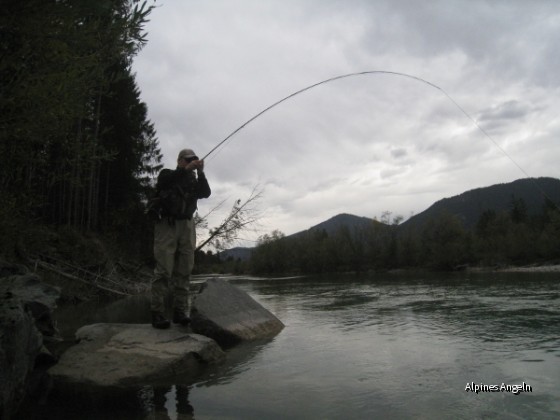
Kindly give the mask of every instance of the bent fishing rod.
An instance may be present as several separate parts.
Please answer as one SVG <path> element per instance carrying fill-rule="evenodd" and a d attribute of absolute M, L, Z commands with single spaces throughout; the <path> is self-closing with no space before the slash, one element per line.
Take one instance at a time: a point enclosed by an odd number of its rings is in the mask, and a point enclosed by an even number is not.
<path fill-rule="evenodd" d="M 296 91 L 270 105 L 249 119 L 233 131 L 211 149 L 201 160 L 204 160 L 222 146 L 236 134 L 256 119 L 275 107 L 288 100 L 304 92 L 324 84 L 351 77 L 367 75 L 378 75 L 382 74 L 408 78 L 425 84 L 439 91 L 449 99 L 484 135 L 487 138 L 501 151 L 503 155 L 509 159 L 527 178 L 532 179 L 534 184 L 543 196 L 550 199 L 547 195 L 531 176 L 485 131 L 470 114 L 465 111 L 447 92 L 440 87 L 420 77 L 401 72 L 381 70 L 366 71 L 350 73 L 333 77 L 313 84 Z"/>
<path fill-rule="evenodd" d="M 294 92 L 270 105 L 255 115 L 240 126 L 223 139 L 201 159 L 204 160 L 221 146 L 224 144 L 237 133 L 253 121 L 268 111 L 280 104 L 304 92 L 321 85 L 338 80 L 361 75 L 380 74 L 386 74 L 407 77 L 429 85 L 443 92 L 443 90 L 437 86 L 425 80 L 415 76 L 403 73 L 390 71 L 374 70 L 372 71 L 367 71 L 351 73 L 337 76 L 318 82 Z"/>

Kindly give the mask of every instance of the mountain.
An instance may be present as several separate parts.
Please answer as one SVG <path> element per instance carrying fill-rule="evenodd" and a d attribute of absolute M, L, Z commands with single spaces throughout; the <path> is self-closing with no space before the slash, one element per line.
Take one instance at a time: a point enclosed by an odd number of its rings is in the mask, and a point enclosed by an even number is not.
<path fill-rule="evenodd" d="M 351 233 L 369 226 L 373 223 L 379 223 L 370 218 L 357 216 L 344 213 L 335 216 L 304 231 L 301 231 L 291 235 L 287 236 L 291 238 L 299 236 L 309 232 L 323 230 L 330 235 L 334 234 L 343 226 L 347 227 Z"/>
<path fill-rule="evenodd" d="M 250 259 L 253 248 L 245 247 L 236 247 L 222 251 L 218 254 L 221 261 L 224 261 L 230 258 L 237 260 L 246 261 Z"/>
<path fill-rule="evenodd" d="M 493 210 L 498 212 L 511 210 L 512 200 L 524 200 L 529 215 L 536 215 L 542 212 L 546 197 L 556 203 L 560 203 L 560 180 L 553 178 L 526 178 L 509 183 L 492 185 L 492 186 L 474 189 L 453 197 L 441 199 L 424 211 L 412 217 L 400 225 L 404 228 L 417 228 L 422 226 L 429 220 L 439 216 L 443 211 L 458 216 L 467 228 L 471 228 L 477 223 L 481 214 L 487 210 Z"/>
<path fill-rule="evenodd" d="M 350 232 L 353 233 L 370 225 L 373 223 L 379 223 L 369 218 L 357 216 L 349 214 L 340 214 L 305 230 L 286 236 L 286 238 L 296 238 L 309 232 L 323 230 L 330 235 L 335 234 L 340 228 L 344 226 L 348 227 Z M 220 259 L 223 261 L 232 258 L 235 260 L 239 259 L 243 261 L 250 259 L 253 248 L 243 247 L 230 248 L 219 253 Z"/>
<path fill-rule="evenodd" d="M 523 200 L 525 204 L 529 215 L 537 215 L 542 212 L 546 197 L 556 203 L 560 203 L 560 179 L 544 177 L 542 178 L 529 178 L 517 180 L 512 182 L 474 189 L 453 197 L 441 199 L 424 211 L 412 217 L 400 225 L 398 229 L 403 230 L 410 228 L 420 228 L 429 220 L 437 217 L 443 212 L 458 216 L 467 228 L 473 228 L 484 211 L 491 210 L 498 212 L 511 210 L 512 200 Z M 373 219 L 347 214 L 339 214 L 306 230 L 287 236 L 287 238 L 294 238 L 316 230 L 325 230 L 329 235 L 333 234 L 343 226 L 348 227 L 351 233 L 374 223 L 381 223 Z M 248 260 L 253 249 L 238 247 L 220 253 L 220 258 L 224 260 L 231 256 L 235 259 Z"/>

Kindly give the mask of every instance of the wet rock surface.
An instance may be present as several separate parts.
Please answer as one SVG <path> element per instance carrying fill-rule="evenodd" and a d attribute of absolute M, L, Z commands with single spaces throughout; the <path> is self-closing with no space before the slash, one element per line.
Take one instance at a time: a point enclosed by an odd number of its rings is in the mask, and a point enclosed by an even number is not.
<path fill-rule="evenodd" d="M 45 347 L 44 342 L 56 339 L 57 331 L 53 324 L 51 316 L 60 293 L 58 289 L 42 282 L 38 276 L 27 273 L 23 267 L 0 262 L 0 273 L 5 276 L 0 278 L 0 418 L 8 419 L 16 412 L 23 399 L 30 394 L 36 393 L 42 386 L 45 369 L 55 361 Z"/>
<path fill-rule="evenodd" d="M 51 316 L 60 295 L 60 290 L 45 283 L 37 276 L 28 272 L 20 266 L 0 266 L 0 272 L 7 276 L 0 279 L 0 392 L 0 418 L 9 419 L 22 410 L 22 400 L 37 405 L 51 394 L 68 395 L 85 390 L 104 390 L 111 395 L 138 385 L 163 386 L 192 383 L 210 365 L 222 362 L 226 356 L 220 345 L 226 348 L 240 342 L 271 338 L 285 327 L 276 317 L 243 291 L 221 279 L 209 279 L 194 300 L 191 327 L 184 327 L 173 323 L 170 329 L 162 330 L 154 329 L 150 324 L 97 322 L 79 328 L 75 334 L 76 342 L 57 359 L 49 350 L 59 337 Z M 118 316 L 119 322 L 127 320 L 126 316 Z"/>
<path fill-rule="evenodd" d="M 199 294 L 195 296 L 191 312 L 192 328 L 194 332 L 213 338 L 221 345 L 227 347 L 237 344 L 243 341 L 249 341 L 270 338 L 276 335 L 284 328 L 284 324 L 275 316 L 245 292 L 224 280 L 217 278 L 213 278 L 204 283 Z"/>
<path fill-rule="evenodd" d="M 213 339 L 197 334 L 190 333 L 186 327 L 173 326 L 166 330 L 156 330 L 149 324 L 93 324 L 81 328 L 75 333 L 79 343 L 67 350 L 57 364 L 48 371 L 56 383 L 89 385 L 110 387 L 128 386 L 146 383 L 164 383 L 168 378 L 172 383 L 178 379 L 187 382 L 194 377 L 205 364 L 221 362 L 225 358 L 225 354 Z"/>

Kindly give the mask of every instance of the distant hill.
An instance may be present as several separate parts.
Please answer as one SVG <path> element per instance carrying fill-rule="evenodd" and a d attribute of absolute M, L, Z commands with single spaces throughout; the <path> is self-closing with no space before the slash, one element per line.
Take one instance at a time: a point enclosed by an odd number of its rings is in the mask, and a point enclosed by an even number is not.
<path fill-rule="evenodd" d="M 471 190 L 450 198 L 445 198 L 435 203 L 424 211 L 412 217 L 401 225 L 401 228 L 421 227 L 429 220 L 439 216 L 443 211 L 458 216 L 467 228 L 472 228 L 477 222 L 483 212 L 490 209 L 498 212 L 511 210 L 512 198 L 521 199 L 525 202 L 529 215 L 541 214 L 545 201 L 545 195 L 556 203 L 560 203 L 560 180 L 553 178 L 527 178 L 508 183 L 495 185 Z"/>
<path fill-rule="evenodd" d="M 237 247 L 229 249 L 223 251 L 218 254 L 221 261 L 229 260 L 227 259 L 231 258 L 237 260 L 246 261 L 250 259 L 253 248 L 245 247 Z"/>
<path fill-rule="evenodd" d="M 330 235 L 335 234 L 340 228 L 344 226 L 348 227 L 351 233 L 369 226 L 373 223 L 380 223 L 369 218 L 357 216 L 349 214 L 339 214 L 306 230 L 295 233 L 291 235 L 287 235 L 286 238 L 296 238 L 309 232 L 323 230 Z M 245 247 L 236 247 L 220 252 L 219 255 L 222 261 L 232 258 L 235 260 L 239 259 L 243 261 L 250 259 L 253 248 Z"/>
<path fill-rule="evenodd" d="M 421 227 L 429 220 L 437 217 L 443 212 L 458 216 L 467 228 L 471 228 L 477 223 L 481 214 L 487 210 L 493 210 L 498 212 L 511 210 L 512 199 L 522 199 L 527 207 L 529 215 L 541 214 L 545 201 L 545 195 L 555 203 L 560 204 L 560 179 L 543 177 L 522 179 L 510 183 L 498 184 L 487 187 L 474 189 L 453 197 L 441 199 L 424 211 L 412 217 L 400 225 L 397 229 L 402 230 Z M 295 238 L 306 233 L 316 230 L 325 230 L 329 235 L 333 234 L 343 226 L 348 227 L 351 233 L 371 225 L 373 223 L 381 223 L 373 219 L 347 214 L 339 214 L 306 230 L 287 236 L 289 238 Z M 238 247 L 220 253 L 220 258 L 224 260 L 231 256 L 235 259 L 248 260 L 253 249 Z"/>
<path fill-rule="evenodd" d="M 369 226 L 373 223 L 380 223 L 370 218 L 357 216 L 344 213 L 335 216 L 308 229 L 288 236 L 290 238 L 299 236 L 308 232 L 323 230 L 330 235 L 335 234 L 341 227 L 346 226 L 351 233 Z"/>
<path fill-rule="evenodd" d="M 351 233 L 369 226 L 373 223 L 380 223 L 369 218 L 356 216 L 349 214 L 339 214 L 306 230 L 295 233 L 291 235 L 287 235 L 286 238 L 296 238 L 309 232 L 323 230 L 330 235 L 335 234 L 340 228 L 344 226 L 348 227 Z M 248 260 L 251 256 L 253 248 L 243 247 L 237 247 L 219 252 L 220 260 L 224 261 L 231 257 L 235 260 L 240 259 L 242 262 Z"/>

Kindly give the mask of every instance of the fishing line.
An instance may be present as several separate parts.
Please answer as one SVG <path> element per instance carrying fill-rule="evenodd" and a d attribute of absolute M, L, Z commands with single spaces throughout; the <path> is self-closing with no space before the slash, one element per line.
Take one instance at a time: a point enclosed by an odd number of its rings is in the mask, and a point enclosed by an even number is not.
<path fill-rule="evenodd" d="M 410 78 L 429 85 L 443 92 L 443 90 L 437 86 L 425 80 L 415 76 L 403 73 L 388 71 L 375 70 L 373 71 L 367 71 L 359 72 L 336 76 L 316 83 L 301 89 L 283 98 L 272 104 L 248 120 L 222 140 L 201 159 L 205 159 L 229 140 L 237 133 L 253 121 L 271 109 L 291 98 L 313 88 L 327 83 L 345 78 L 362 75 L 373 74 L 387 74 L 401 76 Z"/>
<path fill-rule="evenodd" d="M 201 160 L 204 160 L 213 153 L 229 141 L 236 134 L 248 125 L 253 121 L 261 116 L 268 111 L 282 103 L 300 94 L 318 86 L 338 80 L 351 77 L 365 75 L 385 74 L 409 78 L 427 85 L 438 90 L 443 94 L 471 121 L 502 153 L 507 158 L 528 178 L 532 180 L 542 194 L 551 201 L 552 201 L 530 175 L 499 145 L 476 121 L 472 116 L 468 113 L 444 90 L 440 87 L 426 80 L 416 76 L 400 72 L 379 70 L 374 70 L 351 73 L 337 76 L 318 82 L 294 92 L 287 96 L 275 102 L 258 113 L 245 122 L 213 147 Z"/>

